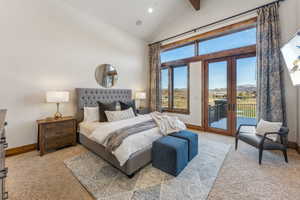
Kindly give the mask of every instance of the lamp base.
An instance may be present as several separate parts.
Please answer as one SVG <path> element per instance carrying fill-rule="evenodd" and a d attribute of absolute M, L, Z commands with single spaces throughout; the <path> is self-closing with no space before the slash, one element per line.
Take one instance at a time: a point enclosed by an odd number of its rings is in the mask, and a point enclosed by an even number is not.
<path fill-rule="evenodd" d="M 59 103 L 57 103 L 57 111 L 54 116 L 54 119 L 57 120 L 62 118 L 62 115 L 59 111 Z"/>
<path fill-rule="evenodd" d="M 62 118 L 62 114 L 60 112 L 56 112 L 54 116 L 54 119 L 57 120 Z"/>

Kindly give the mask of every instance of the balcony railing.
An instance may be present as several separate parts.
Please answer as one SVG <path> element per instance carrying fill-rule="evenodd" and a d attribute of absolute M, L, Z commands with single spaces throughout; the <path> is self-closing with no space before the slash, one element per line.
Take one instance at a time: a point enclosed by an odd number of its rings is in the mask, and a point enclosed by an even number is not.
<path fill-rule="evenodd" d="M 239 117 L 256 118 L 256 114 L 257 108 L 256 104 L 237 104 L 237 109 L 236 113 L 238 117 Z"/>
<path fill-rule="evenodd" d="M 209 121 L 210 123 L 218 121 L 224 118 L 227 118 L 227 109 L 228 105 L 227 103 L 223 103 L 221 104 L 217 104 L 213 106 L 209 106 Z M 252 118 L 256 119 L 256 108 L 257 110 L 256 104 L 239 104 L 238 102 L 236 113 L 237 117 Z"/>

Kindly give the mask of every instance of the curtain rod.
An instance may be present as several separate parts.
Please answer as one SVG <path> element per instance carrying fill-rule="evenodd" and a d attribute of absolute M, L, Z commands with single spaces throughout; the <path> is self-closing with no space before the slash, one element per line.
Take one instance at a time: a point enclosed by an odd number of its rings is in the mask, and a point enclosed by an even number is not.
<path fill-rule="evenodd" d="M 170 37 L 153 43 L 149 44 L 149 46 L 159 43 L 160 43 L 173 39 L 186 35 L 189 33 L 195 32 L 201 29 L 217 24 L 221 22 L 226 21 L 230 19 L 235 18 L 242 15 L 252 12 L 259 9 L 273 4 L 278 3 L 285 1 L 286 0 L 277 0 L 270 3 L 266 4 L 265 4 L 261 6 L 243 12 L 226 18 L 216 21 L 206 25 L 198 27 L 182 33 Z"/>

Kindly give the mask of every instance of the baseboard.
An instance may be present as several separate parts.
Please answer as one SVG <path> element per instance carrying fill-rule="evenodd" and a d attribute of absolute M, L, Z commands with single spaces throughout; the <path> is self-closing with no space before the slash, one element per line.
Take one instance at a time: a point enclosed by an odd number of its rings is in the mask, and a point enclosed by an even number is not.
<path fill-rule="evenodd" d="M 192 129 L 200 131 L 201 131 L 205 130 L 200 126 L 188 124 L 186 124 L 186 125 L 188 129 Z"/>
<path fill-rule="evenodd" d="M 35 144 L 31 144 L 18 147 L 9 149 L 7 149 L 5 153 L 6 153 L 6 157 L 12 156 L 28 152 L 35 150 L 36 150 L 37 146 L 36 142 Z"/>
<path fill-rule="evenodd" d="M 300 155 L 300 146 L 295 142 L 288 142 L 288 147 L 292 149 L 295 149 Z"/>

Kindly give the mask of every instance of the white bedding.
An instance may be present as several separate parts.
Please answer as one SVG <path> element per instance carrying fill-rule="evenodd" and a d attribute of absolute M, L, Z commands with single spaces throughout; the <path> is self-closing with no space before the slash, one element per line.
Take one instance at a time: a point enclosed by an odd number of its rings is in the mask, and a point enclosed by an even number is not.
<path fill-rule="evenodd" d="M 110 133 L 119 129 L 139 123 L 147 121 L 153 118 L 149 114 L 147 115 L 140 115 L 136 117 L 129 119 L 119 121 L 111 122 L 104 122 L 98 123 L 100 122 L 86 123 L 84 122 L 80 124 L 80 133 L 84 134 L 90 139 L 102 145 L 105 139 Z M 148 146 L 151 146 L 154 141 L 163 136 L 160 132 L 159 128 L 157 127 L 155 128 L 141 132 L 142 133 L 132 135 L 126 138 L 120 146 L 113 153 L 119 162 L 122 167 L 132 154 Z"/>
<path fill-rule="evenodd" d="M 89 138 L 90 136 L 97 127 L 101 125 L 101 123 L 106 123 L 104 122 L 81 122 L 79 125 L 79 132 Z"/>

